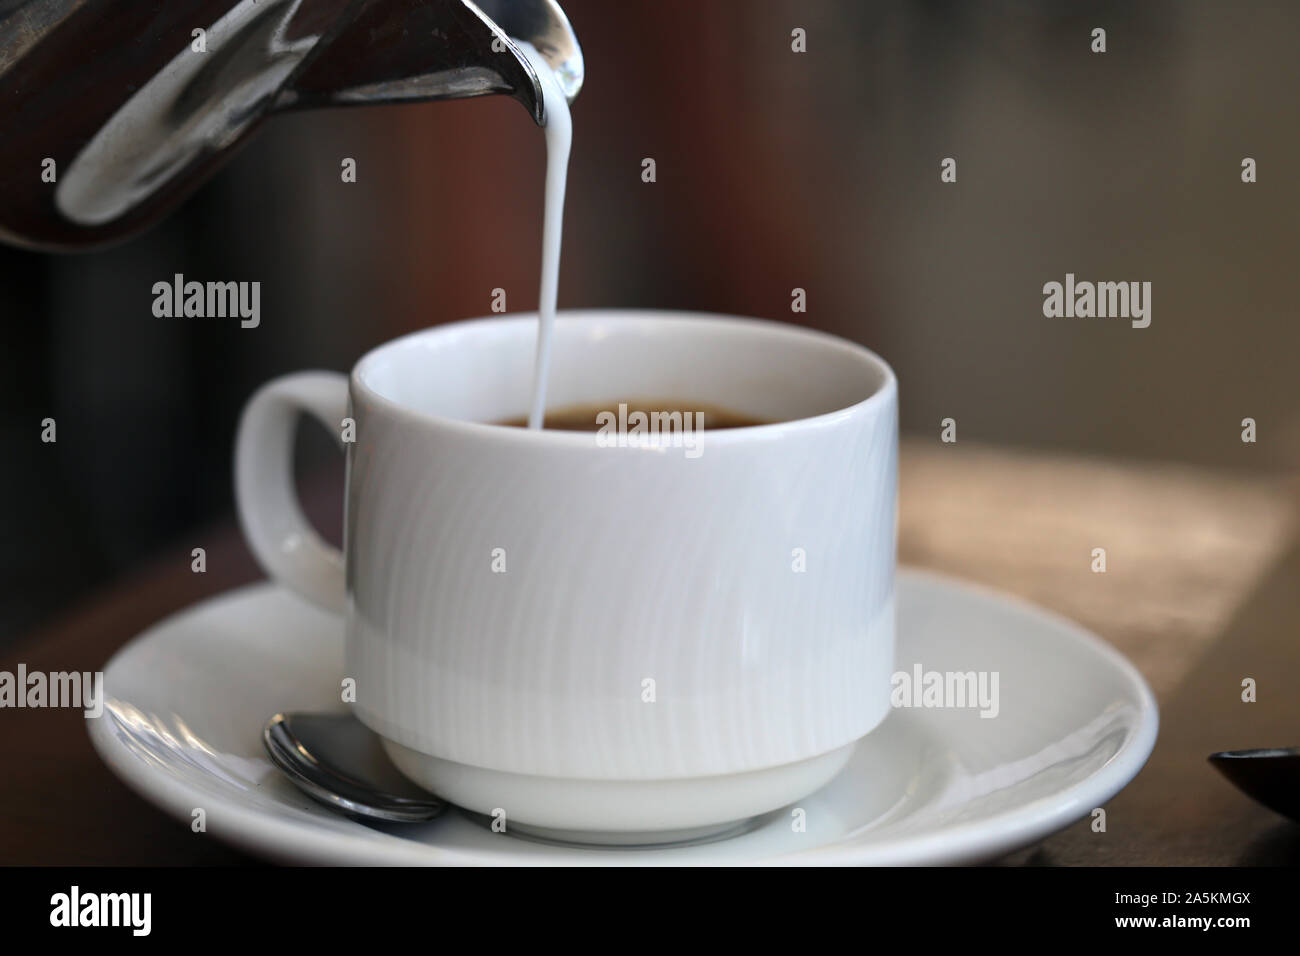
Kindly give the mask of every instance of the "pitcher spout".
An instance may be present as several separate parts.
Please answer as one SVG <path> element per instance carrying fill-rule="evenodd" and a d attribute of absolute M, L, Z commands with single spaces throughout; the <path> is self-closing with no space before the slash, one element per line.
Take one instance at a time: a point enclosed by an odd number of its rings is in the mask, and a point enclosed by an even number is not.
<path fill-rule="evenodd" d="M 450 99 L 504 93 L 519 101 L 540 125 L 545 125 L 545 110 L 540 83 L 528 59 L 515 47 L 515 38 L 530 42 L 553 68 L 570 103 L 581 89 L 584 73 L 583 55 L 564 12 L 554 0 L 456 0 L 450 3 L 430 3 L 425 0 L 369 0 L 346 29 L 321 44 L 321 49 L 286 86 L 275 106 L 289 109 Z"/>

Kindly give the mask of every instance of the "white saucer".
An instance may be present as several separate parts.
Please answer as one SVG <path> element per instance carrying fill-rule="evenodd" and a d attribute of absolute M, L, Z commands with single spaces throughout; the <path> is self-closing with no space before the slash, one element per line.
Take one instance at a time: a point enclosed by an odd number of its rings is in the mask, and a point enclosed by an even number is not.
<path fill-rule="evenodd" d="M 341 710 L 342 622 L 268 583 L 249 587 L 203 602 L 160 623 L 119 651 L 105 669 L 105 715 L 88 721 L 91 740 L 110 768 L 147 799 L 189 824 L 194 808 L 204 808 L 208 833 L 254 853 L 284 861 L 332 864 L 933 864 L 981 861 L 1033 842 L 1100 807 L 1137 774 L 1155 743 L 1158 720 L 1154 697 L 1137 671 L 1110 646 L 1071 623 L 1012 599 L 926 573 L 900 572 L 897 670 L 999 672 L 999 716 L 983 719 L 977 709 L 897 709 L 859 745 L 842 774 L 799 804 L 751 822 L 742 832 L 713 842 L 663 848 L 593 848 L 558 845 L 490 831 L 483 823 L 454 811 L 426 824 L 366 825 L 315 805 L 274 769 L 262 750 L 261 730 L 272 713 L 289 710 Z"/>

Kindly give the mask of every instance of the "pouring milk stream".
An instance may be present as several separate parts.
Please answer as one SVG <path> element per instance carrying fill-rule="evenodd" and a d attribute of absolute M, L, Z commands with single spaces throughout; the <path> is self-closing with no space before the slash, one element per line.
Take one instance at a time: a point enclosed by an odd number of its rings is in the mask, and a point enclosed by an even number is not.
<path fill-rule="evenodd" d="M 538 51 L 527 41 L 514 41 L 533 66 L 542 88 L 546 122 L 544 129 L 547 149 L 547 168 L 545 184 L 542 261 L 538 311 L 538 332 L 533 391 L 528 420 L 528 428 L 539 429 L 543 423 L 556 309 L 564 201 L 572 133 L 569 105 L 550 66 Z"/>

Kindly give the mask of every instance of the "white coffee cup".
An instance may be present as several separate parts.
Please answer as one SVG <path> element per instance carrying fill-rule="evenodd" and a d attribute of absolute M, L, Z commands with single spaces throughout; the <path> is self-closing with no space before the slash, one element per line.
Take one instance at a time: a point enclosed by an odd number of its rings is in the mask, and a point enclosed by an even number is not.
<path fill-rule="evenodd" d="M 675 400 L 727 409 L 774 424 L 703 432 L 693 447 L 610 442 L 605 435 L 492 425 L 527 413 L 538 324 L 532 315 L 471 320 L 418 332 L 374 349 L 350 373 L 312 372 L 286 376 L 260 389 L 243 412 L 236 448 L 236 488 L 242 527 L 258 560 L 275 580 L 346 619 L 346 676 L 356 681 L 355 715 L 382 736 L 389 754 L 406 775 L 464 808 L 552 835 L 596 841 L 635 842 L 685 838 L 779 808 L 816 790 L 844 766 L 855 742 L 884 719 L 893 667 L 898 393 L 892 370 L 865 347 L 825 334 L 772 322 L 687 313 L 586 311 L 562 314 L 557 322 L 548 406 L 605 405 Z M 348 467 L 344 554 L 324 543 L 303 518 L 292 484 L 293 430 L 298 412 L 310 412 L 343 441 Z"/>

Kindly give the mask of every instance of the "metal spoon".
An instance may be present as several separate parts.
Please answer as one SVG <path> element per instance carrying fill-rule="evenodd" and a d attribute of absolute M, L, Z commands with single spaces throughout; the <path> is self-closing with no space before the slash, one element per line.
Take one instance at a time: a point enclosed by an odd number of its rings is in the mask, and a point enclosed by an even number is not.
<path fill-rule="evenodd" d="M 263 742 L 272 762 L 306 794 L 324 805 L 351 815 L 390 822 L 420 822 L 434 818 L 444 810 L 447 803 L 413 784 L 395 768 L 385 753 L 376 734 L 349 714 L 280 713 L 271 718 L 264 730 Z"/>
<path fill-rule="evenodd" d="M 1286 748 L 1268 748 L 1222 752 L 1211 754 L 1208 759 L 1224 776 L 1242 791 L 1263 805 L 1293 820 L 1300 821 L 1300 747 Z"/>

